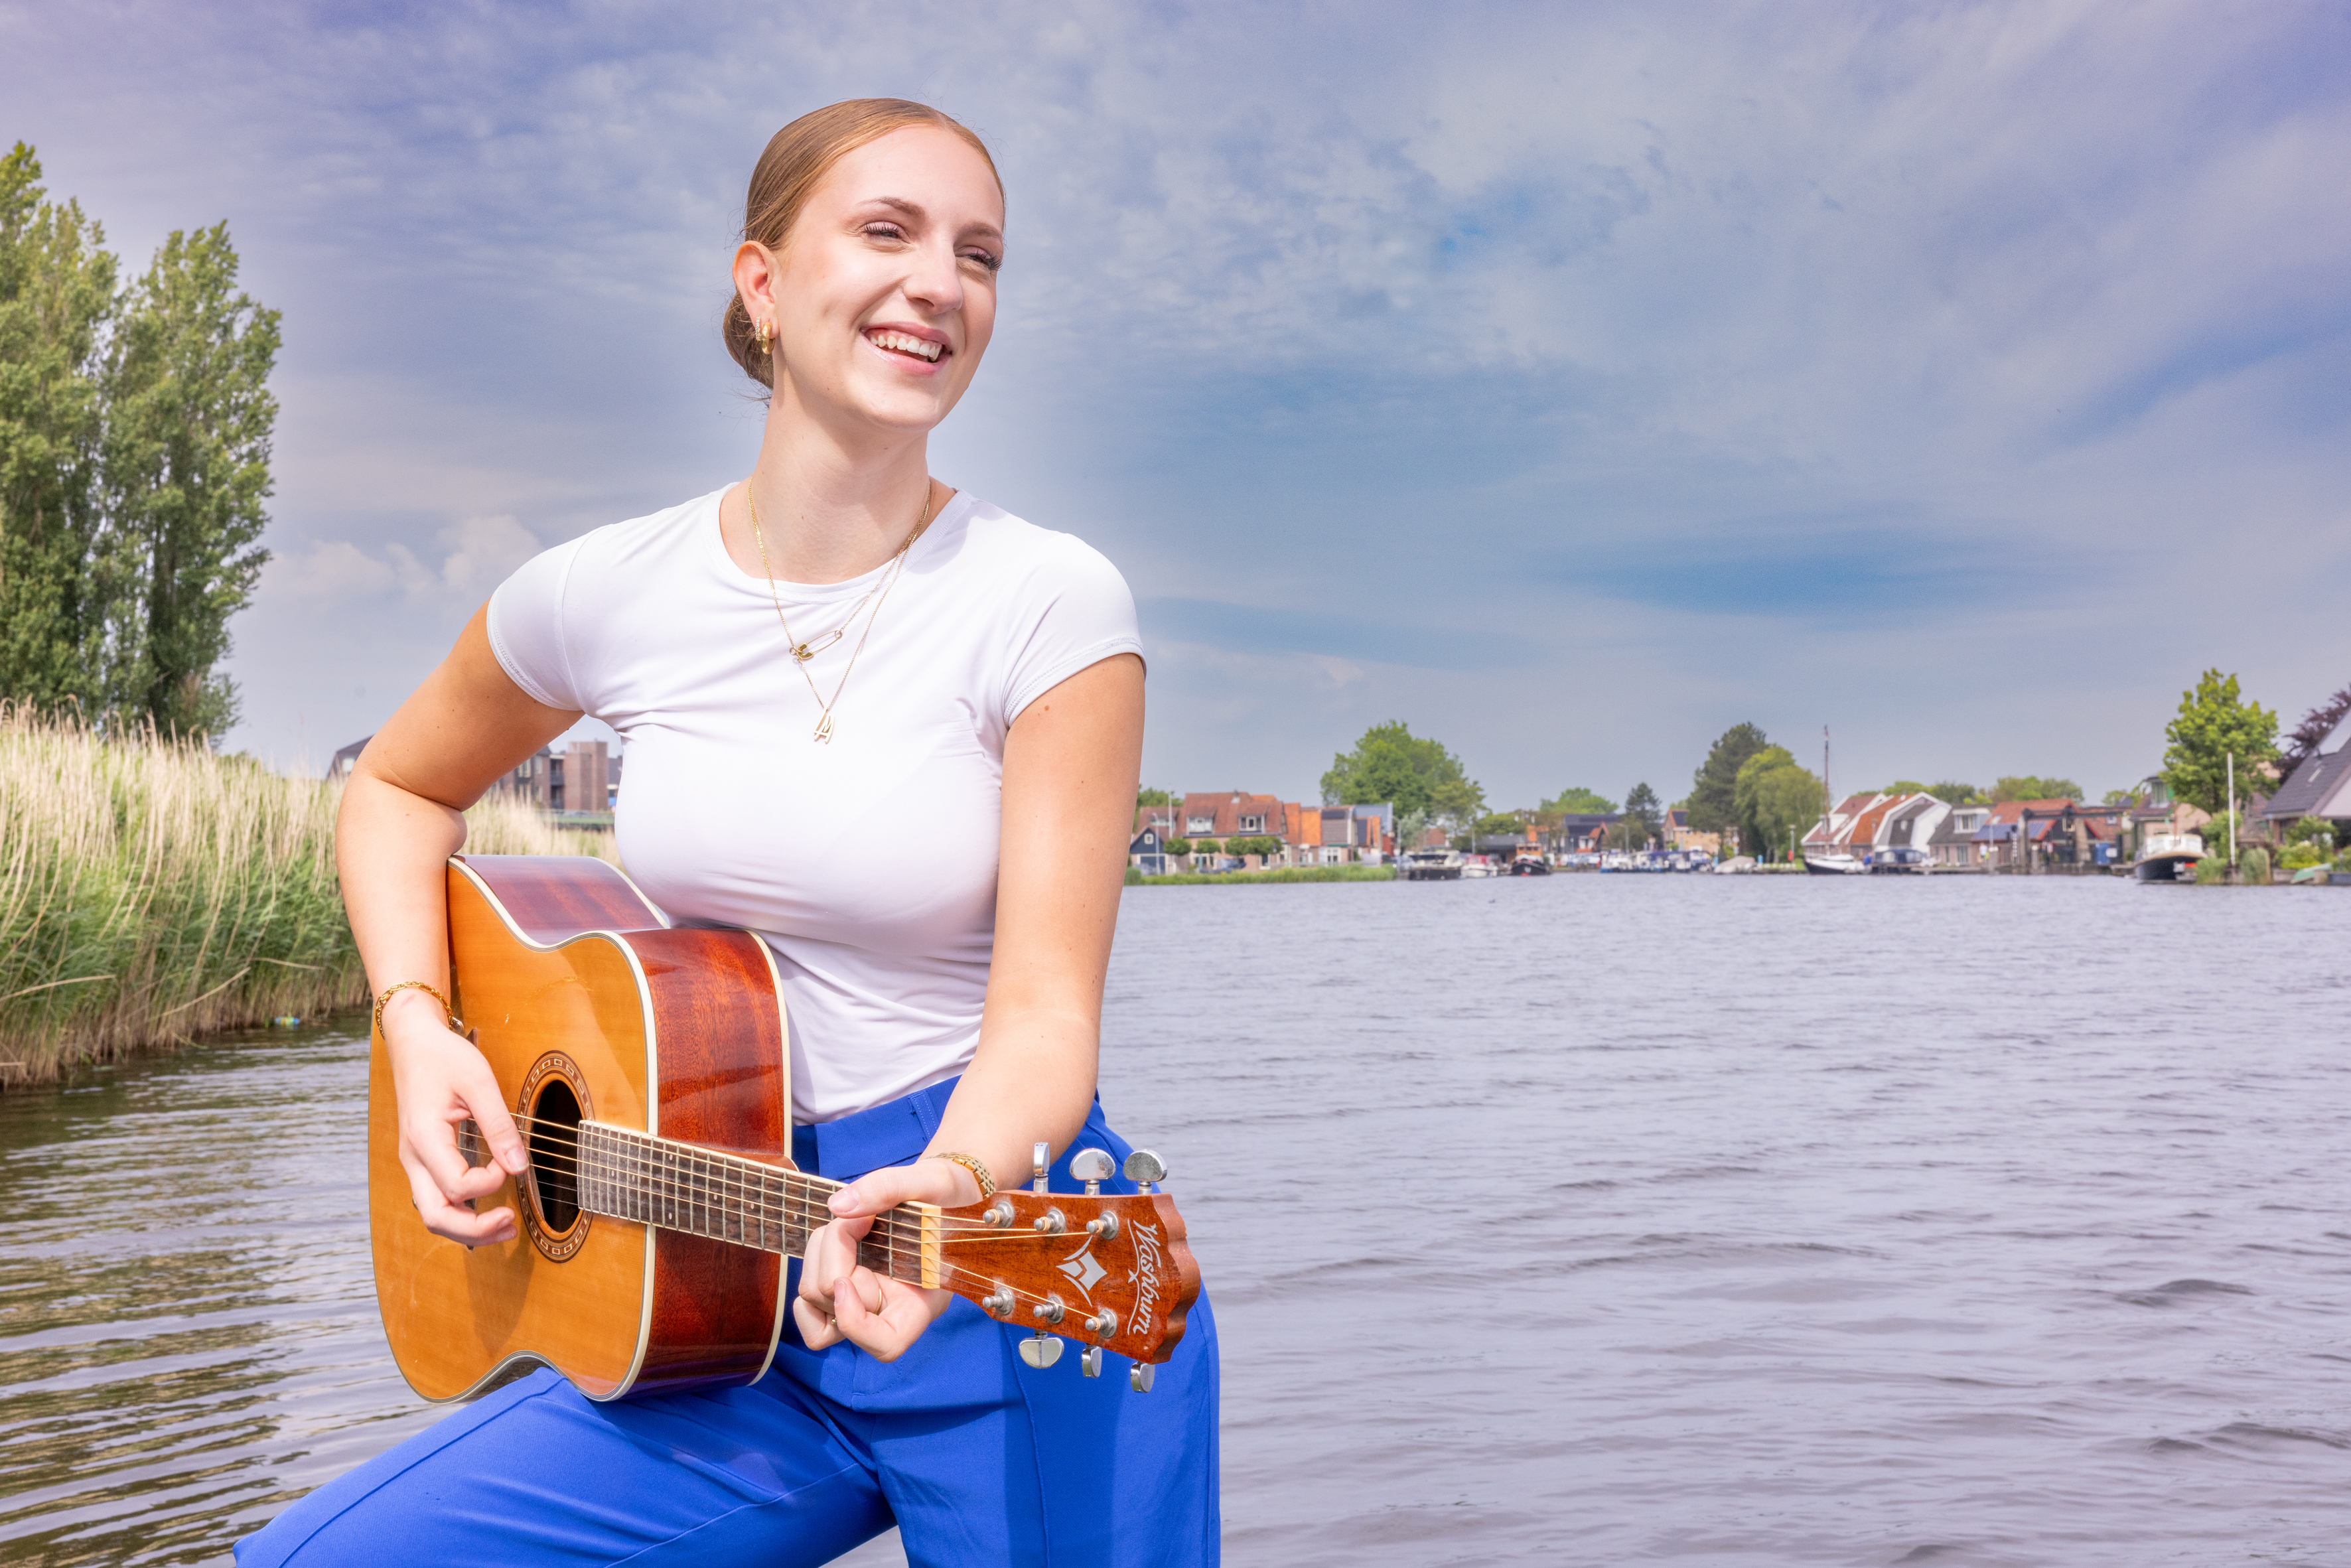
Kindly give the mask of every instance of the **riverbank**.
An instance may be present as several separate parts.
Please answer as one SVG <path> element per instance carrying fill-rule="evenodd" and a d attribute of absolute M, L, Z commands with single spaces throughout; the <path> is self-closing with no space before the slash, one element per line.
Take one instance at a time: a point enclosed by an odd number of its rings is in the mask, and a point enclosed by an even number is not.
<path fill-rule="evenodd" d="M 340 898 L 331 840 L 340 791 L 321 781 L 280 778 L 249 758 L 217 756 L 199 742 L 103 739 L 86 728 L 0 709 L 0 1088 L 49 1082 L 84 1063 L 183 1044 L 201 1036 L 364 1005 L 368 991 Z M 490 803 L 467 812 L 469 844 L 481 852 L 610 853 L 610 836 L 553 830 L 527 808 Z"/>
<path fill-rule="evenodd" d="M 1209 873 L 1177 873 L 1164 875 L 1146 875 L 1131 866 L 1125 874 L 1125 886 L 1358 882 L 1389 882 L 1396 879 L 1393 865 L 1343 865 L 1332 866 L 1278 868 L 1265 871 Z"/>

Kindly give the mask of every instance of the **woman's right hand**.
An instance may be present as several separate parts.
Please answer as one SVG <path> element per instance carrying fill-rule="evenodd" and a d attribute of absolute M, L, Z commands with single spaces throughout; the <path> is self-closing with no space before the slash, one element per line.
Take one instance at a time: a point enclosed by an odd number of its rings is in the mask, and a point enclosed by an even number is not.
<path fill-rule="evenodd" d="M 451 1030 L 438 1002 L 427 993 L 413 989 L 398 993 L 384 1008 L 382 1026 L 395 1087 L 399 1159 L 409 1181 L 413 1202 L 429 1232 L 470 1246 L 515 1240 L 519 1226 L 513 1208 L 503 1207 L 477 1215 L 468 1204 L 489 1195 L 527 1169 L 528 1154 L 486 1061 L 475 1046 Z M 468 1117 L 475 1121 L 494 1163 L 470 1167 L 457 1146 L 457 1125 Z"/>

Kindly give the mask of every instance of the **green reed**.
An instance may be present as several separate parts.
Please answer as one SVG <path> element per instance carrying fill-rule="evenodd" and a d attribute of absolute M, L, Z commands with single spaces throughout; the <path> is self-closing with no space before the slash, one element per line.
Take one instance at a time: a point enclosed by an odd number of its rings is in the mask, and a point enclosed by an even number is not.
<path fill-rule="evenodd" d="M 310 1017 L 365 1004 L 368 988 L 342 908 L 333 860 L 333 822 L 340 790 L 319 781 L 282 778 L 247 758 L 217 756 L 200 743 L 159 738 L 104 739 L 82 727 L 0 707 L 0 1086 L 52 1080 L 74 1066 L 289 1016 Z M 557 829 L 527 806 L 494 800 L 468 811 L 468 847 L 479 852 L 611 854 L 610 835 Z"/>

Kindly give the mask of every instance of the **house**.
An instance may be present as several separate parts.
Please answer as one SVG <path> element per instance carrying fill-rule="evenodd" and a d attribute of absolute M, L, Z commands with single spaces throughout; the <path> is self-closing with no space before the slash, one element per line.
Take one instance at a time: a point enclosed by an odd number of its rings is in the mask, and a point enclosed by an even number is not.
<path fill-rule="evenodd" d="M 1976 866 L 1987 846 L 1976 838 L 1991 817 L 1991 807 L 1980 805 L 1955 806 L 1933 827 L 1922 847 L 1928 851 L 1930 865 L 1949 867 Z"/>
<path fill-rule="evenodd" d="M 2313 754 L 2302 761 L 2259 812 L 2259 819 L 2272 825 L 2278 835 L 2304 817 L 2315 817 L 2340 824 L 2351 821 L 2351 716 L 2347 716 L 2321 742 Z"/>
<path fill-rule="evenodd" d="M 1375 863 L 1395 853 L 1395 814 L 1392 803 L 1327 806 L 1291 803 L 1284 806 L 1281 832 L 1290 862 L 1294 864 L 1338 864 L 1359 861 Z"/>
<path fill-rule="evenodd" d="M 1996 870 L 2024 871 L 2112 864 L 2121 854 L 2121 838 L 2135 813 L 2129 805 L 2096 805 L 2058 798 L 2026 801 L 2006 801 L 1991 807 L 1985 825 L 1974 835 L 1982 851 L 1981 862 Z"/>
<path fill-rule="evenodd" d="M 1811 856 L 1839 854 L 1863 859 L 1896 851 L 1917 850 L 1933 860 L 1937 836 L 1955 810 L 1947 802 L 1928 793 L 1888 794 L 1881 791 L 1850 796 L 1839 803 L 1802 839 L 1802 852 Z"/>
<path fill-rule="evenodd" d="M 1608 831 L 1621 818 L 1621 813 L 1560 813 L 1553 817 L 1546 815 L 1541 830 L 1543 844 L 1552 856 L 1599 852 L 1604 848 Z"/>
<path fill-rule="evenodd" d="M 1147 826 L 1131 841 L 1129 851 L 1129 865 L 1146 875 L 1165 875 L 1170 872 L 1169 858 L 1164 852 L 1162 836 L 1156 827 Z"/>
<path fill-rule="evenodd" d="M 550 812 L 602 814 L 616 809 L 622 758 L 611 754 L 609 742 L 575 740 L 559 754 L 544 746 L 494 784 L 491 791 Z"/>
<path fill-rule="evenodd" d="M 1690 828 L 1687 810 L 1677 808 L 1665 811 L 1662 822 L 1662 836 L 1665 848 L 1677 852 L 1702 851 L 1709 854 L 1719 854 L 1722 843 L 1722 835 L 1718 832 L 1701 832 Z"/>
<path fill-rule="evenodd" d="M 370 735 L 338 750 L 334 755 L 328 768 L 327 777 L 329 781 L 347 781 L 354 768 L 358 758 L 373 737 Z"/>

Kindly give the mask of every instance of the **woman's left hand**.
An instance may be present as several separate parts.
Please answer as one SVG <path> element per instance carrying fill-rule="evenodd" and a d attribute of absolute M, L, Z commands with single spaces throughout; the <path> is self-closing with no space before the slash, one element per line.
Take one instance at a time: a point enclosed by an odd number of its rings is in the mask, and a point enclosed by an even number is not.
<path fill-rule="evenodd" d="M 880 1213 L 908 1200 L 956 1207 L 978 1201 L 977 1182 L 965 1167 L 949 1161 L 926 1157 L 913 1165 L 876 1170 L 835 1192 L 828 1202 L 834 1219 L 810 1234 L 794 1314 L 803 1343 L 815 1351 L 846 1340 L 885 1364 L 902 1355 L 949 1304 L 952 1292 L 918 1288 L 858 1265 L 855 1249 Z"/>

